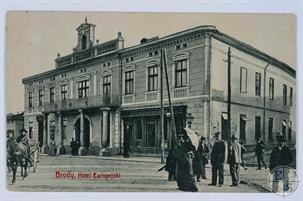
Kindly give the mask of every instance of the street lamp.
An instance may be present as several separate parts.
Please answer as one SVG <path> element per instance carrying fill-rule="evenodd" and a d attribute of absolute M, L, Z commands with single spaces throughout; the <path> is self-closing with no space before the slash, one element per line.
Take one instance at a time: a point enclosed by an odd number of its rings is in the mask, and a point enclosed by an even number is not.
<path fill-rule="evenodd" d="M 185 119 L 186 117 L 186 120 L 188 128 L 191 128 L 191 124 L 192 124 L 194 120 L 194 116 L 192 116 L 192 113 L 187 113 Z"/>
<path fill-rule="evenodd" d="M 54 141 L 55 137 L 55 125 L 51 125 L 50 128 L 50 139 Z"/>

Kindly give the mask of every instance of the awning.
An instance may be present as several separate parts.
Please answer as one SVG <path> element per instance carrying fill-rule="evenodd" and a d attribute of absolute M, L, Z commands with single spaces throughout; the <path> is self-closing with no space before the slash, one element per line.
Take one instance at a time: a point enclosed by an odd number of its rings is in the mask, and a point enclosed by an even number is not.
<path fill-rule="evenodd" d="M 245 116 L 241 116 L 241 118 L 240 116 L 241 120 L 246 121 L 248 121 L 248 118 Z"/>
<path fill-rule="evenodd" d="M 285 126 L 286 126 L 286 121 L 282 121 L 282 125 Z"/>
<path fill-rule="evenodd" d="M 222 113 L 222 115 L 221 115 L 224 120 L 228 120 L 228 116 L 227 113 Z"/>
<path fill-rule="evenodd" d="M 195 148 L 197 151 L 199 144 L 199 138 L 195 131 L 188 128 L 184 128 L 184 131 L 185 129 L 187 135 L 189 138 L 192 144 Z"/>

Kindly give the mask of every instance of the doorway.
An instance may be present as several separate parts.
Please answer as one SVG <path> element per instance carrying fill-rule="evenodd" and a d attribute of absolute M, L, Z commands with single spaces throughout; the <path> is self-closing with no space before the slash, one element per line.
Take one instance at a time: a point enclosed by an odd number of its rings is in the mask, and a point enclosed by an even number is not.
<path fill-rule="evenodd" d="M 44 135 L 43 130 L 43 122 L 38 122 L 38 138 L 39 146 L 42 147 L 43 145 L 43 133 Z M 32 128 L 30 125 L 29 130 L 29 132 L 32 133 Z"/>
<path fill-rule="evenodd" d="M 90 144 L 90 121 L 86 118 L 84 118 L 84 128 L 83 139 L 81 139 L 80 138 L 80 127 L 81 129 L 80 122 L 80 118 L 76 121 L 75 126 L 75 138 L 76 142 L 78 139 L 81 145 L 82 140 L 83 140 L 83 147 L 89 148 Z"/>

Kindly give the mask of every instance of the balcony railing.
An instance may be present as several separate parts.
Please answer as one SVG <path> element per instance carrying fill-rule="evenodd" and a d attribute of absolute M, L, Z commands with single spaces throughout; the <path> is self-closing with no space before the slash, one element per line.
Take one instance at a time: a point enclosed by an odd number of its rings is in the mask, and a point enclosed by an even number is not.
<path fill-rule="evenodd" d="M 98 96 L 90 96 L 86 98 L 69 99 L 52 102 L 45 103 L 44 106 L 44 112 L 48 112 L 61 111 L 70 110 L 81 109 L 98 107 L 102 107 L 119 106 L 119 100 L 118 96 L 114 96 L 110 99 L 108 98 L 104 98 L 104 97 L 100 95 Z"/>
<path fill-rule="evenodd" d="M 149 92 L 146 92 L 145 95 L 145 101 L 155 101 L 159 100 L 159 92 L 157 91 L 153 91 Z"/>
<path fill-rule="evenodd" d="M 124 95 L 122 98 L 122 103 L 125 104 L 131 104 L 135 102 L 135 95 L 133 94 L 129 94 L 131 95 Z"/>
<path fill-rule="evenodd" d="M 181 88 L 176 88 L 172 89 L 172 97 L 175 98 L 181 98 L 188 97 L 189 95 L 189 87 L 183 87 Z"/>

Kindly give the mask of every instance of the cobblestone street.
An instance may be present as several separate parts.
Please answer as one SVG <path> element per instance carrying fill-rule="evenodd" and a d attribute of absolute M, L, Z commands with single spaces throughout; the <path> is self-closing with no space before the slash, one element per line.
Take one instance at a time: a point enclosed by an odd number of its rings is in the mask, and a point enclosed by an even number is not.
<path fill-rule="evenodd" d="M 7 177 L 8 181 L 7 188 L 11 191 L 60 191 L 64 192 L 71 191 L 80 191 L 111 192 L 115 191 L 130 192 L 136 192 L 140 191 L 147 192 L 182 192 L 177 189 L 176 182 L 171 181 L 167 181 L 167 171 L 156 172 L 162 165 L 159 158 L 135 157 L 127 159 L 120 157 L 98 157 L 88 156 L 82 157 L 62 156 L 52 157 L 42 155 L 35 174 L 31 169 L 29 175 L 23 181 L 20 176 L 20 169 L 18 169 L 16 184 L 11 185 L 12 173 L 9 173 Z M 217 187 L 209 186 L 211 175 L 211 170 L 209 166 L 206 169 L 208 179 L 196 184 L 200 192 L 264 192 L 264 190 L 258 186 L 250 183 L 246 184 L 241 184 L 237 187 L 230 187 L 231 181 L 228 171 L 228 166 L 225 167 L 225 182 L 223 187 Z M 268 176 L 268 170 L 262 170 L 257 172 L 254 167 L 251 167 L 245 171 L 241 168 L 241 178 L 245 180 L 252 180 L 266 186 L 266 180 Z M 120 176 L 115 178 L 96 178 L 104 173 L 113 173 Z M 65 173 L 56 179 L 56 172 Z M 70 178 L 73 173 L 74 177 Z M 64 174 L 66 178 L 63 178 Z"/>

